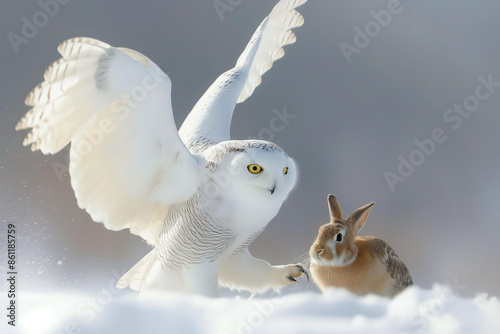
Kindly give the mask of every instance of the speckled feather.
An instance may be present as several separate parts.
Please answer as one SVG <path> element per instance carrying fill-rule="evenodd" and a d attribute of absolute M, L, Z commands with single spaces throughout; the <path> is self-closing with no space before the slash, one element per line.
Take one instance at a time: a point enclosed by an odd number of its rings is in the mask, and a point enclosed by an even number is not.
<path fill-rule="evenodd" d="M 173 208 L 168 212 L 163 229 L 155 246 L 156 252 L 163 266 L 172 269 L 213 261 L 219 257 L 235 240 L 237 233 L 229 228 L 225 227 L 223 222 L 218 221 L 211 216 L 208 212 L 205 212 L 199 202 L 200 193 L 198 193 L 187 201 Z"/>

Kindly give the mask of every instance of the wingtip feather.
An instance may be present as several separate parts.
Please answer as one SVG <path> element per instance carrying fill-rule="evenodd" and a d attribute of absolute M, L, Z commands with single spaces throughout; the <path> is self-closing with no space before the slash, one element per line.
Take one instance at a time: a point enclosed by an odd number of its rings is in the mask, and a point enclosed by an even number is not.
<path fill-rule="evenodd" d="M 91 56 L 95 51 L 100 52 L 111 47 L 109 44 L 100 41 L 92 38 L 86 37 L 77 37 L 66 40 L 58 45 L 57 49 L 60 54 L 66 59 L 75 59 L 82 58 L 90 54 Z"/>
<path fill-rule="evenodd" d="M 300 27 L 304 24 L 305 21 L 303 16 L 297 11 L 293 9 L 291 9 L 287 18 L 287 25 L 289 29 Z"/>
<path fill-rule="evenodd" d="M 252 59 L 252 65 L 254 70 L 250 69 L 250 74 L 245 85 L 238 98 L 237 103 L 240 103 L 246 100 L 260 83 L 261 79 L 256 77 L 260 77 L 272 67 L 274 61 L 281 59 L 285 53 L 283 46 L 295 43 L 297 38 L 292 29 L 302 26 L 304 23 L 304 17 L 295 9 L 308 1 L 306 0 L 281 0 L 273 9 L 267 18 L 268 22 L 266 29 L 262 31 L 261 43 L 255 55 Z M 249 54 L 244 52 L 240 58 Z"/>
<path fill-rule="evenodd" d="M 283 48 L 279 48 L 281 49 L 275 50 L 271 53 L 271 57 L 272 61 L 275 61 L 281 59 L 284 55 L 285 53 Z"/>
<path fill-rule="evenodd" d="M 34 115 L 34 108 L 32 108 L 19 120 L 15 127 L 15 130 L 18 131 L 30 128 L 31 127 L 33 127 L 29 124 L 31 123 L 30 119 L 32 119 Z"/>

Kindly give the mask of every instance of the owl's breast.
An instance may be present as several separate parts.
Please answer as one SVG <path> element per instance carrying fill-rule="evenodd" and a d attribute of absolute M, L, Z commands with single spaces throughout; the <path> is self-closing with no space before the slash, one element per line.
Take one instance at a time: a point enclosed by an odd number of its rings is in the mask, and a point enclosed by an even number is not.
<path fill-rule="evenodd" d="M 164 266 L 174 269 L 182 267 L 188 267 L 192 264 L 199 264 L 213 261 L 230 248 L 231 248 L 237 238 L 237 233 L 232 229 L 222 222 L 213 217 L 206 209 L 205 204 L 200 201 L 198 193 L 189 200 L 173 208 L 169 212 L 166 217 L 163 229 L 155 246 L 156 251 L 160 260 Z"/>
<path fill-rule="evenodd" d="M 163 229 L 155 246 L 159 258 L 164 265 L 172 269 L 213 261 L 222 256 L 229 256 L 244 249 L 262 232 L 269 222 L 277 213 L 282 203 L 248 201 L 238 196 L 225 193 L 209 196 L 200 191 L 189 200 L 171 209 L 166 217 Z"/>
<path fill-rule="evenodd" d="M 263 230 L 268 224 L 277 214 L 281 206 L 282 202 L 267 200 L 255 200 L 255 198 L 248 198 L 239 193 L 233 193 L 229 192 L 205 200 L 204 210 L 207 214 L 227 228 L 231 229 L 239 235 L 243 235 L 249 237 L 254 234 Z"/>

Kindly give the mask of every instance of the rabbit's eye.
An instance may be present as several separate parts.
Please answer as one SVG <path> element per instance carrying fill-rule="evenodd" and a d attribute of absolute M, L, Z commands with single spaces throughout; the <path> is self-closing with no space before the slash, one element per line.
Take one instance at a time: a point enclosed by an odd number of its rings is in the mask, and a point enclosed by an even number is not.
<path fill-rule="evenodd" d="M 340 233 L 338 233 L 336 237 L 336 241 L 338 242 L 342 242 L 342 234 Z"/>

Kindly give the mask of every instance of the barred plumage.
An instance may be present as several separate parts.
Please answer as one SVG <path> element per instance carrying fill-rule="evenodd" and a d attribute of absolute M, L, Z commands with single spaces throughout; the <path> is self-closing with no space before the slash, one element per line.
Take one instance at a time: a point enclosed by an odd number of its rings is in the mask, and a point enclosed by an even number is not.
<path fill-rule="evenodd" d="M 170 210 L 165 220 L 164 227 L 155 245 L 155 249 L 161 262 L 163 267 L 167 267 L 171 269 L 175 269 L 183 267 L 189 268 L 189 265 L 215 261 L 235 240 L 237 232 L 224 226 L 224 223 L 216 220 L 207 212 L 203 211 L 199 204 L 198 197 L 199 193 L 190 199 L 182 204 Z"/>

